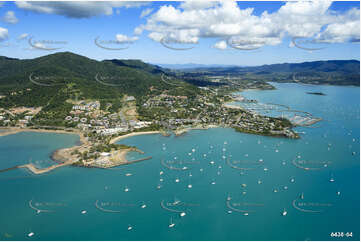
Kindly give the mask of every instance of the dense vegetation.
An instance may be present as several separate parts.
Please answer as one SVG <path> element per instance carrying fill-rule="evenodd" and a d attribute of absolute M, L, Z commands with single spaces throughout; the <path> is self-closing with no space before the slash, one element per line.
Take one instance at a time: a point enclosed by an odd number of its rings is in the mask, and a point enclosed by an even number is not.
<path fill-rule="evenodd" d="M 118 111 L 121 107 L 121 98 L 125 95 L 129 95 L 134 96 L 139 104 L 147 95 L 158 95 L 165 91 L 172 95 L 196 96 L 198 90 L 195 86 L 188 84 L 177 79 L 173 78 L 172 82 L 178 84 L 176 88 L 162 81 L 160 77 L 164 72 L 160 67 L 147 64 L 138 60 L 112 60 L 98 61 L 68 52 L 62 52 L 33 59 L 22 60 L 18 59 L 4 57 L 0 57 L 0 95 L 6 96 L 0 99 L 0 107 L 5 108 L 9 108 L 21 106 L 30 107 L 44 107 L 38 117 L 39 119 L 43 116 L 54 120 L 54 124 L 61 125 L 65 115 L 71 110 L 72 104 L 67 101 L 94 100 L 99 100 L 102 108 L 109 102 L 111 106 L 109 111 L 114 112 Z"/>
<path fill-rule="evenodd" d="M 179 71 L 195 77 L 208 76 L 226 76 L 237 77 L 241 80 L 256 80 L 280 82 L 297 82 L 313 84 L 347 85 L 351 85 L 360 86 L 360 62 L 356 60 L 331 60 L 329 61 L 319 61 L 289 64 L 291 63 L 266 65 L 251 67 L 225 67 L 203 68 L 196 68 Z"/>

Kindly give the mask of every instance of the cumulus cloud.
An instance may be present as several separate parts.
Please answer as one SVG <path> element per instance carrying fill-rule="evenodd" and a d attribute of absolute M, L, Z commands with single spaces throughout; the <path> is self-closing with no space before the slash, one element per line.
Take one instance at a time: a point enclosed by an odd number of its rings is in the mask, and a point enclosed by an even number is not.
<path fill-rule="evenodd" d="M 104 15 L 113 15 L 113 8 L 126 7 L 124 8 L 137 7 L 142 6 L 148 4 L 147 2 L 127 1 L 100 2 L 72 1 L 52 2 L 28 1 L 16 1 L 15 3 L 18 7 L 26 10 L 35 12 L 40 13 L 51 14 L 55 14 L 64 16 L 72 18 L 87 18 L 95 16 Z"/>
<path fill-rule="evenodd" d="M 140 18 L 142 18 L 149 15 L 153 10 L 152 8 L 148 8 L 144 10 L 141 12 Z"/>
<path fill-rule="evenodd" d="M 235 1 L 211 2 L 210 1 L 188 1 L 183 3 L 178 7 L 168 4 L 162 6 L 154 13 L 148 17 L 146 24 L 137 27 L 136 30 L 139 34 L 144 30 L 149 32 L 148 37 L 155 41 L 173 43 L 195 44 L 202 38 L 219 38 L 224 39 L 213 46 L 216 48 L 223 49 L 227 46 L 249 49 L 259 48 L 265 45 L 279 45 L 285 37 L 292 37 L 315 38 L 315 41 L 332 43 L 334 42 L 359 41 L 360 30 L 360 14 L 359 9 L 353 9 L 346 12 L 339 13 L 328 10 L 333 2 L 328 0 L 293 2 L 287 2 L 276 11 L 270 14 L 266 11 L 259 15 L 254 15 L 254 8 L 249 8 L 241 9 Z"/>
<path fill-rule="evenodd" d="M 134 43 L 137 39 L 138 41 L 138 37 L 135 36 L 131 37 L 130 37 L 126 35 L 121 34 L 117 34 L 116 37 L 117 42 L 120 43 Z"/>
<path fill-rule="evenodd" d="M 20 41 L 21 40 L 27 39 L 26 38 L 30 35 L 28 33 L 24 33 L 20 35 L 19 35 L 17 39 Z"/>
<path fill-rule="evenodd" d="M 181 2 L 180 8 L 185 9 L 193 10 L 209 8 L 214 6 L 217 5 L 217 2 L 213 1 L 205 0 L 189 0 L 182 3 Z"/>
<path fill-rule="evenodd" d="M 338 21 L 333 23 L 329 24 L 323 32 L 317 34 L 315 40 L 319 42 L 330 43 L 354 42 L 360 42 L 360 10 L 355 8 L 350 10 L 344 15 L 338 16 Z"/>
<path fill-rule="evenodd" d="M 16 17 L 14 12 L 12 11 L 7 11 L 3 17 L 3 21 L 10 24 L 14 24 L 18 23 L 18 19 Z"/>
<path fill-rule="evenodd" d="M 0 27 L 0 42 L 6 40 L 8 37 L 8 30 L 4 28 Z"/>
<path fill-rule="evenodd" d="M 222 40 L 223 41 L 220 41 L 216 43 L 215 43 L 213 47 L 219 49 L 223 50 L 227 48 L 227 44 L 226 41 Z"/>
<path fill-rule="evenodd" d="M 134 34 L 137 35 L 141 35 L 143 32 L 143 28 L 141 27 L 136 27 L 134 30 Z"/>

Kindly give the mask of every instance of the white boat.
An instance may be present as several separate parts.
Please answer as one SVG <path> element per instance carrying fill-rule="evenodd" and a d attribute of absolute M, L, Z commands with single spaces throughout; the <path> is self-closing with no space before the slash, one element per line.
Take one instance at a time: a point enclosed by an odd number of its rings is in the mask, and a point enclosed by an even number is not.
<path fill-rule="evenodd" d="M 175 197 L 174 200 L 173 205 L 176 205 L 180 203 L 181 201 Z"/>
<path fill-rule="evenodd" d="M 249 215 L 246 211 L 246 213 L 244 213 L 244 216 L 248 216 Z"/>
<path fill-rule="evenodd" d="M 229 214 L 231 214 L 233 212 L 230 210 L 226 212 Z"/>
<path fill-rule="evenodd" d="M 144 204 L 140 207 L 142 208 L 146 208 L 146 204 Z"/>
<path fill-rule="evenodd" d="M 258 184 L 261 184 L 263 182 L 260 180 L 258 180 Z"/>
<path fill-rule="evenodd" d="M 160 171 L 160 175 L 161 175 L 165 172 L 162 171 Z"/>
<path fill-rule="evenodd" d="M 124 190 L 126 192 L 130 191 L 128 190 L 130 189 L 126 187 Z"/>
<path fill-rule="evenodd" d="M 203 168 L 200 168 L 200 172 L 203 172 Z"/>
<path fill-rule="evenodd" d="M 267 169 L 265 166 L 264 171 L 268 171 L 268 167 Z"/>
<path fill-rule="evenodd" d="M 160 189 L 161 187 L 161 185 L 159 185 L 158 184 L 157 189 Z"/>
<path fill-rule="evenodd" d="M 340 191 L 337 191 L 337 195 L 339 196 L 341 194 Z"/>
<path fill-rule="evenodd" d="M 126 173 L 125 176 L 132 176 L 132 174 L 130 173 Z"/>
<path fill-rule="evenodd" d="M 291 180 L 291 183 L 294 183 L 295 179 L 293 178 L 291 178 L 290 182 Z"/>
<path fill-rule="evenodd" d="M 163 179 L 161 177 L 160 182 L 163 182 Z"/>
<path fill-rule="evenodd" d="M 34 234 L 34 232 L 30 232 L 28 235 L 28 237 L 32 237 Z"/>
<path fill-rule="evenodd" d="M 180 180 L 177 178 L 175 180 L 176 183 L 179 183 Z"/>
<path fill-rule="evenodd" d="M 214 161 L 210 161 L 210 164 L 214 165 L 212 164 L 216 163 Z"/>
<path fill-rule="evenodd" d="M 189 173 L 189 177 L 192 177 L 192 175 L 193 174 Z"/>
<path fill-rule="evenodd" d="M 214 181 L 210 183 L 213 185 L 217 183 Z"/>
<path fill-rule="evenodd" d="M 81 214 L 86 214 L 87 212 L 88 211 L 85 210 L 81 211 Z"/>
<path fill-rule="evenodd" d="M 300 197 L 303 201 L 304 197 L 304 193 L 302 192 Z"/>
<path fill-rule="evenodd" d="M 170 221 L 169 228 L 173 228 L 175 225 L 176 224 L 172 222 L 172 219 L 170 219 Z"/>
<path fill-rule="evenodd" d="M 132 230 L 134 228 L 132 226 L 128 226 L 128 231 Z"/>
<path fill-rule="evenodd" d="M 228 193 L 227 200 L 228 201 L 232 200 L 231 199 L 231 197 Z"/>
<path fill-rule="evenodd" d="M 288 186 L 284 186 L 284 190 L 287 190 L 288 188 Z"/>
<path fill-rule="evenodd" d="M 282 213 L 282 216 L 286 216 L 287 215 L 287 211 L 284 209 Z"/>
<path fill-rule="evenodd" d="M 182 217 L 183 217 L 187 214 L 185 212 L 181 212 L 180 215 Z"/>

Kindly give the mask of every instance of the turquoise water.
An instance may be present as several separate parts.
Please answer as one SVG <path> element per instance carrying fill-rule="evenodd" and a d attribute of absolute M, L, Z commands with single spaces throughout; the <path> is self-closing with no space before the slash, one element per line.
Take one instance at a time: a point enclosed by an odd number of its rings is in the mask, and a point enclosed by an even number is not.
<path fill-rule="evenodd" d="M 271 91 L 249 91 L 241 94 L 260 101 L 287 105 L 293 108 L 309 112 L 324 119 L 312 128 L 303 127 L 295 130 L 305 132 L 299 140 L 267 137 L 238 133 L 230 129 L 218 128 L 206 130 L 194 130 L 180 137 L 155 135 L 135 136 L 118 142 L 139 147 L 146 154 L 129 153 L 128 160 L 151 155 L 153 159 L 109 170 L 65 167 L 37 177 L 21 169 L 0 173 L 0 184 L 2 195 L 0 201 L 0 240 L 7 240 L 301 240 L 334 240 L 330 236 L 331 232 L 352 232 L 353 237 L 343 237 L 342 240 L 359 240 L 360 188 L 359 98 L 360 94 L 359 88 L 349 87 L 316 86 L 292 84 L 274 84 L 279 89 Z M 78 141 L 78 137 L 55 134 L 22 133 L 0 138 L 0 167 L 4 168 L 24 163 L 30 159 L 51 162 L 48 157 L 54 149 L 71 146 Z M 303 167 L 322 168 L 318 170 L 306 170 L 296 167 L 292 162 L 298 155 Z M 39 209 L 52 211 L 38 213 L 29 206 L 29 200 Z M 321 91 L 328 96 L 308 95 L 307 91 Z M 31 232 L 36 233 L 30 239 L 26 236 Z M 167 168 L 172 166 L 180 169 L 174 171 Z M 233 168 L 229 165 L 248 169 L 242 170 Z M 228 208 L 226 202 L 229 195 L 231 199 Z M 94 205 L 97 200 L 99 208 L 108 210 L 100 210 Z M 293 203 L 304 211 L 293 208 Z M 161 207 L 162 200 L 168 210 Z M 173 228 L 169 228 L 170 223 L 176 224 Z M 285 208 L 287 215 L 281 216 Z M 305 199 L 299 199 L 302 192 Z M 179 212 L 186 212 L 182 218 Z"/>

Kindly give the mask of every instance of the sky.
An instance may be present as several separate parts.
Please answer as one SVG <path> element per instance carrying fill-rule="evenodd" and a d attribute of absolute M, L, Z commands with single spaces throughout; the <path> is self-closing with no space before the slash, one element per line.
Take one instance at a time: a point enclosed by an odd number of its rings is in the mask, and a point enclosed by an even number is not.
<path fill-rule="evenodd" d="M 327 0 L 278 2 L 251 2 L 226 0 L 222 1 L 205 1 L 198 0 L 182 2 L 127 2 L 123 1 L 111 2 L 0 2 L 0 56 L 27 59 L 64 51 L 70 51 L 96 60 L 113 59 L 140 59 L 148 63 L 161 64 L 185 64 L 189 63 L 235 65 L 249 66 L 279 63 L 291 63 L 322 60 L 360 59 L 360 1 L 332 2 Z"/>

